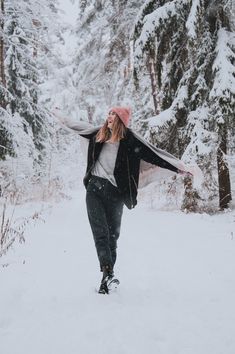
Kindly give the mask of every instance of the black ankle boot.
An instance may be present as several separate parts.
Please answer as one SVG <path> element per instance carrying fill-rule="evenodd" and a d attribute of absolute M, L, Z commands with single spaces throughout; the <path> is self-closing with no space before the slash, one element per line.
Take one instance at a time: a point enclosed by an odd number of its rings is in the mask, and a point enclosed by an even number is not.
<path fill-rule="evenodd" d="M 111 267 L 108 265 L 102 267 L 103 275 L 101 282 L 101 284 L 98 292 L 101 294 L 109 294 L 108 283 L 110 283 L 112 280 L 114 276 L 112 267 Z"/>

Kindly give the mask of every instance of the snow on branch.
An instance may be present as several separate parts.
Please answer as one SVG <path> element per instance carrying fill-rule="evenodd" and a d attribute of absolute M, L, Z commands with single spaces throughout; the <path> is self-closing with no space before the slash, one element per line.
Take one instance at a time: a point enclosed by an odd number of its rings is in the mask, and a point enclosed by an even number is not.
<path fill-rule="evenodd" d="M 171 105 L 171 107 L 161 112 L 156 116 L 154 116 L 148 119 L 147 120 L 149 127 L 158 129 L 170 123 L 170 122 L 175 123 L 176 123 L 176 120 L 174 112 Z"/>
<path fill-rule="evenodd" d="M 161 112 L 156 116 L 154 116 L 148 119 L 149 126 L 152 128 L 154 127 L 157 130 L 169 124 L 175 124 L 176 122 L 176 118 L 175 113 L 177 108 L 178 109 L 184 107 L 184 103 L 185 99 L 187 99 L 188 95 L 188 91 L 187 86 L 183 85 L 184 86 L 180 86 L 178 91 L 174 100 L 169 108 Z"/>
<path fill-rule="evenodd" d="M 192 4 L 191 8 L 186 24 L 186 29 L 187 27 L 189 37 L 194 38 L 196 37 L 196 32 L 195 27 L 197 20 L 197 13 L 198 9 L 200 6 L 200 0 L 192 0 Z"/>
<path fill-rule="evenodd" d="M 226 97 L 230 98 L 230 93 L 235 94 L 235 64 L 234 66 L 235 58 L 235 34 L 226 30 L 225 28 L 221 28 L 218 32 L 218 38 L 216 47 L 215 51 L 217 55 L 214 61 L 212 68 L 215 76 L 213 85 L 212 89 L 210 93 L 210 98 L 221 97 Z"/>
<path fill-rule="evenodd" d="M 217 139 L 217 134 L 208 130 L 204 128 L 203 123 L 204 120 L 208 120 L 210 115 L 209 108 L 205 105 L 198 107 L 195 111 L 191 111 L 188 116 L 188 125 L 190 132 L 190 138 L 191 136 L 190 142 L 187 147 L 183 155 L 182 159 L 188 163 L 194 161 L 192 160 L 197 160 L 198 155 L 209 155 L 214 148 L 214 145 Z"/>
<path fill-rule="evenodd" d="M 82 25 L 87 25 L 85 24 L 89 23 L 90 19 L 94 16 L 96 15 L 96 9 L 94 4 L 92 3 L 88 6 L 87 6 L 82 15 L 81 22 Z"/>
<path fill-rule="evenodd" d="M 175 1 L 169 2 L 158 8 L 150 14 L 146 15 L 143 20 L 143 27 L 139 37 L 136 41 L 135 50 L 135 54 L 137 57 L 141 57 L 144 48 L 147 43 L 153 36 L 158 28 L 165 22 L 175 16 L 179 15 L 179 10 L 186 4 L 188 4 L 188 0 L 173 0 Z"/>
<path fill-rule="evenodd" d="M 145 15 L 144 14 L 146 10 L 151 3 L 153 3 L 153 0 L 146 0 L 142 6 L 141 6 L 139 11 L 136 17 L 136 21 L 135 19 L 136 23 L 137 23 L 142 21 Z"/>

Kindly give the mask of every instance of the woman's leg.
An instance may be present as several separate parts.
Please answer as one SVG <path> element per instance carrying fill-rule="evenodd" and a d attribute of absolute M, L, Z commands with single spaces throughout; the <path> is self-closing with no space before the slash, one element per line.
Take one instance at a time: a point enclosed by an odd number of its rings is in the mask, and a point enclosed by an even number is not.
<path fill-rule="evenodd" d="M 112 266 L 114 267 L 116 261 L 117 255 L 116 248 L 117 250 L 117 241 L 119 237 L 120 233 L 122 215 L 123 211 L 123 202 L 121 201 L 119 196 L 115 197 L 114 195 L 114 198 L 111 204 L 111 207 L 107 208 L 106 213 L 107 217 L 107 221 L 109 229 L 109 246 L 111 254 L 112 260 Z"/>
<path fill-rule="evenodd" d="M 124 203 L 123 204 L 122 198 L 116 187 L 114 186 L 108 181 L 106 187 L 105 193 L 106 197 L 105 202 L 106 212 L 106 216 L 109 229 L 109 245 L 112 258 L 112 266 L 114 267 L 116 261 L 117 253 L 116 251 L 117 247 L 117 241 L 119 237 L 120 233 L 122 215 L 123 211 L 123 207 Z"/>
<path fill-rule="evenodd" d="M 88 216 L 94 239 L 101 270 L 106 266 L 112 267 L 113 262 L 110 248 L 109 243 L 109 238 L 110 230 L 107 222 L 106 209 L 104 202 L 104 185 L 98 183 L 96 178 L 93 178 L 89 183 L 87 189 L 86 199 L 87 209 Z"/>

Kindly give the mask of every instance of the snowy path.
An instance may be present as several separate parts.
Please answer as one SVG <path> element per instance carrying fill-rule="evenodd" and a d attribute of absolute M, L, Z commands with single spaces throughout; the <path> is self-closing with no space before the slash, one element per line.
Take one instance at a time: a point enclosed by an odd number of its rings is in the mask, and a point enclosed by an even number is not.
<path fill-rule="evenodd" d="M 64 202 L 54 207 L 45 224 L 38 224 L 31 235 L 27 235 L 27 241 L 25 245 L 17 247 L 6 259 L 0 259 L 2 265 L 8 257 L 12 262 L 8 267 L 0 268 L 0 354 L 156 354 L 235 354 L 235 307 L 234 303 L 235 287 L 234 277 L 235 265 L 235 213 L 214 216 L 202 215 L 186 215 L 179 212 L 157 212 L 138 207 L 133 211 L 125 210 L 119 247 L 119 256 L 117 264 L 117 274 L 120 278 L 121 284 L 117 292 L 108 296 L 98 295 L 95 291 L 101 276 L 97 270 L 98 264 L 84 206 L 84 195 L 79 192 L 74 200 Z"/>

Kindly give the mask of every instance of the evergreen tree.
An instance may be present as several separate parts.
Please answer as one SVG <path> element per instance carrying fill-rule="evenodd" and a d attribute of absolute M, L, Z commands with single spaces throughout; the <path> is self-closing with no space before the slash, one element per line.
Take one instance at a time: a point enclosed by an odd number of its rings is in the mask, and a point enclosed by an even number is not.
<path fill-rule="evenodd" d="M 140 87 L 144 81 L 143 72 L 150 55 L 154 57 L 157 88 L 157 92 L 151 92 L 156 95 L 161 110 L 160 114 L 145 122 L 143 128 L 149 130 L 148 136 L 152 141 L 183 158 L 188 162 L 196 161 L 203 171 L 205 176 L 204 188 L 198 194 L 192 189 L 193 198 L 186 198 L 184 205 L 192 210 L 192 203 L 198 204 L 198 197 L 204 199 L 206 203 L 210 200 L 219 195 L 221 208 L 227 207 L 231 197 L 228 167 L 225 160 L 227 139 L 232 123 L 232 113 L 234 109 L 234 36 L 231 29 L 231 14 L 230 1 L 220 1 L 195 0 L 191 1 L 181 0 L 167 1 L 146 1 L 140 12 L 134 31 L 135 78 Z M 220 173 L 216 179 L 216 171 Z"/>
<path fill-rule="evenodd" d="M 7 154 L 13 155 L 12 142 L 12 137 L 9 133 L 4 125 L 5 118 L 6 98 L 7 91 L 6 88 L 5 62 L 5 40 L 4 42 L 5 36 L 4 30 L 5 18 L 5 0 L 1 0 L 0 5 L 0 62 L 0 160 L 5 158 Z"/>
<path fill-rule="evenodd" d="M 25 134 L 27 145 L 29 149 L 27 153 L 35 160 L 39 161 L 42 157 L 43 148 L 48 138 L 48 115 L 42 106 L 39 101 L 40 91 L 40 85 L 43 81 L 42 77 L 43 69 L 41 57 L 46 55 L 49 51 L 51 38 L 49 32 L 56 27 L 55 17 L 56 13 L 56 2 L 49 0 L 43 0 L 39 3 L 32 0 L 23 0 L 19 1 L 13 0 L 4 0 L 4 14 L 2 10 L 1 43 L 1 63 L 4 68 L 4 77 L 1 69 L 1 90 L 2 94 L 1 129 L 3 150 L 0 158 L 4 158 L 4 153 L 11 155 L 20 154 L 22 140 L 20 137 Z M 9 150 L 8 145 L 12 148 Z"/>

